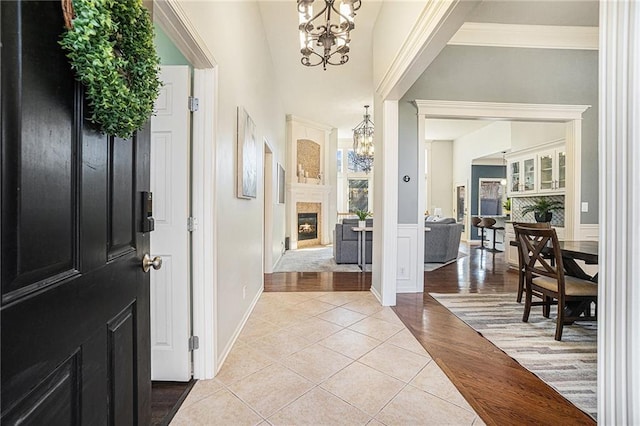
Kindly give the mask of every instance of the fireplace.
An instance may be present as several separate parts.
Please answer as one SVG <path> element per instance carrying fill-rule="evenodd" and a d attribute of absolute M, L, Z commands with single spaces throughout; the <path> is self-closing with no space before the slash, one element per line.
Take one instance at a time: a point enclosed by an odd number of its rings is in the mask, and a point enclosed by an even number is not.
<path fill-rule="evenodd" d="M 317 230 L 317 213 L 298 213 L 298 241 L 305 240 L 315 239 L 318 237 Z"/>

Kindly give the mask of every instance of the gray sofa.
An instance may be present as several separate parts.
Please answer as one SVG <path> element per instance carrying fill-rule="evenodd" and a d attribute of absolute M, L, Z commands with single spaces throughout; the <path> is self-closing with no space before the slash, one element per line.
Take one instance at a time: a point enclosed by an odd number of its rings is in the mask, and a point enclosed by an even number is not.
<path fill-rule="evenodd" d="M 451 218 L 446 218 L 434 221 L 426 219 L 425 220 L 425 227 L 431 228 L 429 231 L 425 230 L 424 253 L 424 263 L 445 263 L 453 260 L 457 258 L 463 225 L 456 223 L 455 219 Z"/>
<path fill-rule="evenodd" d="M 337 264 L 356 264 L 358 260 L 358 233 L 351 229 L 358 226 L 358 219 L 343 219 L 342 223 L 338 223 L 335 227 L 334 246 L 334 257 Z M 366 263 L 371 263 L 372 255 L 372 232 L 366 232 L 365 249 L 365 259 Z M 373 219 L 367 219 L 366 223 L 368 227 L 373 226 Z"/>

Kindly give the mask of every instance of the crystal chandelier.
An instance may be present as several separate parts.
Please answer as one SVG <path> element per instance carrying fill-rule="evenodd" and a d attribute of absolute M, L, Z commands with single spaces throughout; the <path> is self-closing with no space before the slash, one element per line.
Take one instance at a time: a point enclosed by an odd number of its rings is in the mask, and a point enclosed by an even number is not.
<path fill-rule="evenodd" d="M 324 2 L 324 6 L 319 12 L 314 14 L 313 7 L 314 0 L 297 0 L 299 19 L 300 42 L 302 56 L 301 61 L 304 66 L 317 66 L 322 64 L 324 71 L 327 65 L 342 65 L 348 61 L 350 37 L 350 32 L 355 26 L 354 22 L 355 12 L 361 7 L 361 0 L 341 0 L 338 8 L 336 8 L 336 0 L 319 0 Z M 314 45 L 322 49 L 321 53 L 314 52 Z"/>
<path fill-rule="evenodd" d="M 370 171 L 373 165 L 374 155 L 374 123 L 370 120 L 370 116 L 368 112 L 369 105 L 365 105 L 365 111 L 364 118 L 353 130 L 353 137 L 354 141 L 353 148 L 353 162 L 362 170 L 367 173 Z"/>

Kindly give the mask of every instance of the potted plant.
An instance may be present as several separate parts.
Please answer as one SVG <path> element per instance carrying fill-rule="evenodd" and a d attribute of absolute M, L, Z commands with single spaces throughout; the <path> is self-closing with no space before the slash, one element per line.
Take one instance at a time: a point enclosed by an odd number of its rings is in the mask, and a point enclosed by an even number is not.
<path fill-rule="evenodd" d="M 504 210 L 505 215 L 510 215 L 511 209 L 511 198 L 507 198 L 503 203 L 502 205 Z"/>
<path fill-rule="evenodd" d="M 551 200 L 548 198 L 538 198 L 534 204 L 526 206 L 521 209 L 521 212 L 523 215 L 534 211 L 534 215 L 537 222 L 550 222 L 552 218 L 552 212 L 558 210 L 564 210 L 564 204 L 559 201 Z"/>
<path fill-rule="evenodd" d="M 355 213 L 358 217 L 359 220 L 358 227 L 362 228 L 366 227 L 366 221 L 367 217 L 371 216 L 372 213 L 368 211 L 364 210 L 356 210 Z"/>

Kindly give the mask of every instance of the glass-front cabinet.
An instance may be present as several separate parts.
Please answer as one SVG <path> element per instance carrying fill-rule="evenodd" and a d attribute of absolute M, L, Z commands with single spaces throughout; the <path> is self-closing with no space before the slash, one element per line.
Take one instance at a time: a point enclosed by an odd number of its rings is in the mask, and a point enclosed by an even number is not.
<path fill-rule="evenodd" d="M 565 192 L 566 184 L 566 169 L 567 157 L 564 143 L 545 144 L 538 150 L 531 148 L 512 155 L 507 162 L 508 196 L 521 196 L 552 193 L 561 194 Z"/>
<path fill-rule="evenodd" d="M 566 153 L 564 147 L 541 152 L 538 156 L 538 192 L 564 192 L 566 185 Z"/>
<path fill-rule="evenodd" d="M 508 180 L 509 196 L 524 194 L 535 192 L 536 174 L 536 156 L 526 156 L 528 157 L 515 158 L 509 161 L 508 166 Z"/>

